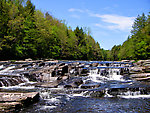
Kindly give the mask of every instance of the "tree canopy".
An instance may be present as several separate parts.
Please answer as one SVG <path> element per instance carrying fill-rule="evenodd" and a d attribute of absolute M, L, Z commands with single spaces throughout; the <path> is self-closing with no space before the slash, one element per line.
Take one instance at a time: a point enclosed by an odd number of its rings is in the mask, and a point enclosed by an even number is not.
<path fill-rule="evenodd" d="M 129 59 L 133 59 L 137 60 L 142 59 L 150 59 L 150 15 L 147 15 L 147 16 L 143 13 L 142 15 L 138 15 L 138 17 L 136 18 L 132 27 L 131 33 L 131 37 L 130 35 L 127 40 L 121 45 L 116 46 L 116 45 L 109 51 L 107 53 L 107 58 L 110 60 L 116 60 Z"/>
<path fill-rule="evenodd" d="M 32 4 L 31 0 L 1 0 L 0 3 L 0 56 L 0 60 L 17 59 L 21 59 L 30 58 L 34 59 L 47 58 L 59 59 L 76 60 L 100 60 L 102 56 L 100 50 L 101 52 L 100 48 L 99 43 L 94 40 L 92 36 L 88 33 L 81 27 L 81 28 L 77 26 L 75 30 L 70 29 L 62 20 L 59 20 L 48 13 L 43 13 L 39 10 L 35 10 L 35 6 Z"/>

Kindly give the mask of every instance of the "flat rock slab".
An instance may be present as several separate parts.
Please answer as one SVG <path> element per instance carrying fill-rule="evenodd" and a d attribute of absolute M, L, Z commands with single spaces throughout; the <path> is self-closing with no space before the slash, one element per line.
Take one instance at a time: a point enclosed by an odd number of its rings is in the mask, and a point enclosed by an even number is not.
<path fill-rule="evenodd" d="M 0 92 L 0 112 L 1 113 L 1 111 L 4 112 L 13 112 L 20 109 L 21 108 L 25 106 L 28 106 L 38 101 L 39 99 L 39 93 L 37 92 L 21 93 L 16 92 L 18 93 L 2 92 Z"/>
<path fill-rule="evenodd" d="M 146 77 L 150 77 L 150 73 L 139 73 L 141 74 L 137 74 L 129 75 L 133 78 L 139 78 Z"/>
<path fill-rule="evenodd" d="M 58 82 L 56 81 L 52 82 L 41 83 L 37 84 L 36 87 L 40 87 L 49 88 L 56 88 L 58 86 Z"/>
<path fill-rule="evenodd" d="M 145 77 L 147 78 L 136 78 L 137 81 L 150 81 L 150 77 Z"/>
<path fill-rule="evenodd" d="M 12 93 L 0 92 L 0 102 L 18 102 L 24 100 L 26 100 L 28 98 L 34 98 L 37 94 L 38 96 L 38 92 L 22 93 Z"/>
<path fill-rule="evenodd" d="M 0 110 L 3 109 L 7 109 L 9 107 L 10 108 L 11 107 L 15 107 L 16 105 L 20 105 L 22 103 L 18 102 L 3 102 L 5 103 L 0 103 Z"/>
<path fill-rule="evenodd" d="M 150 73 L 139 73 L 141 74 L 136 74 L 130 75 L 130 77 L 138 81 L 149 81 L 150 79 Z"/>

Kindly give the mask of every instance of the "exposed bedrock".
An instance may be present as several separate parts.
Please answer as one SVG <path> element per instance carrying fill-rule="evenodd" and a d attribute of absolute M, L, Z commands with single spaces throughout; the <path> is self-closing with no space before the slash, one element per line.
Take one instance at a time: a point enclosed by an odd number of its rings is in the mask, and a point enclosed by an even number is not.
<path fill-rule="evenodd" d="M 38 101 L 40 97 L 38 92 L 34 92 L 22 93 L 14 92 L 16 93 L 6 92 L 0 92 L 0 111 L 3 112 L 16 112 L 22 108 L 23 107 L 29 106 L 30 105 Z"/>

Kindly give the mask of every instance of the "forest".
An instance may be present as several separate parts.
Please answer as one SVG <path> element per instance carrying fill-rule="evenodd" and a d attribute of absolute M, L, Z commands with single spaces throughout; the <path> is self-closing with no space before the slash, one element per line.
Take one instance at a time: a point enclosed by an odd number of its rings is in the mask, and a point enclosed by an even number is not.
<path fill-rule="evenodd" d="M 150 15 L 147 15 L 147 16 L 143 13 L 142 15 L 138 15 L 138 16 L 135 20 L 133 26 L 132 25 L 131 35 L 129 35 L 126 41 L 121 45 L 114 45 L 110 51 L 103 50 L 103 51 L 105 55 L 106 60 L 121 60 L 126 59 L 130 60 L 135 59 L 133 60 L 138 60 L 143 59 L 141 60 L 150 59 Z"/>
<path fill-rule="evenodd" d="M 91 35 L 89 30 L 85 28 L 77 26 L 76 29 L 72 30 L 71 27 L 68 27 L 63 20 L 59 20 L 48 13 L 48 12 L 44 13 L 39 10 L 36 10 L 34 4 L 32 4 L 31 0 L 0 0 L 0 60 L 17 60 L 29 58 L 36 59 L 48 59 L 71 60 L 111 60 L 134 59 L 136 60 L 141 59 L 150 59 L 150 15 L 146 16 L 145 17 L 144 12 L 140 17 L 140 15 L 136 18 L 131 31 L 131 34 L 125 42 L 121 45 L 116 45 L 110 50 L 105 50 L 102 48 L 100 48 L 100 44 L 96 41 L 94 39 Z"/>
<path fill-rule="evenodd" d="M 77 26 L 75 30 L 74 31 L 69 27 L 61 20 L 59 20 L 55 18 L 51 15 L 48 12 L 44 14 L 39 10 L 35 10 L 35 6 L 32 4 L 30 0 L 24 1 L 26 0 L 1 0 L 0 3 L 0 56 L 0 60 L 17 59 L 22 59 L 29 58 L 36 59 L 47 58 L 56 59 L 79 60 L 100 60 L 101 56 L 100 47 L 98 42 L 96 42 L 87 30 L 79 27 Z"/>

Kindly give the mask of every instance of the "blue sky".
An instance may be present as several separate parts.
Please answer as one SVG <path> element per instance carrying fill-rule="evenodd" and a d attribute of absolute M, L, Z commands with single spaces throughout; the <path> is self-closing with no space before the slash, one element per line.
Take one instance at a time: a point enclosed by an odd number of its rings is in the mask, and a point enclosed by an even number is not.
<path fill-rule="evenodd" d="M 150 13 L 150 0 L 31 0 L 32 2 L 36 7 L 36 9 L 38 9 L 45 13 L 45 12 L 49 12 L 52 16 L 61 20 L 65 20 L 67 26 L 71 26 L 73 30 L 77 27 L 76 26 L 89 28 L 94 39 L 99 42 L 101 48 L 107 49 L 111 49 L 114 45 L 118 45 L 123 43 L 127 38 L 130 34 L 130 31 L 132 27 L 135 18 L 143 13 L 148 14 L 149 11 Z"/>

